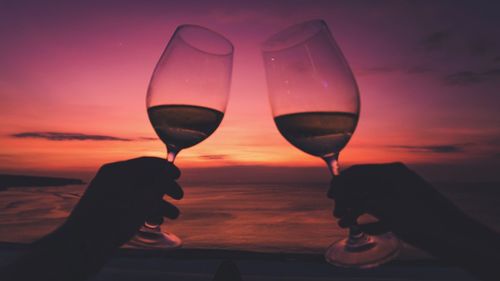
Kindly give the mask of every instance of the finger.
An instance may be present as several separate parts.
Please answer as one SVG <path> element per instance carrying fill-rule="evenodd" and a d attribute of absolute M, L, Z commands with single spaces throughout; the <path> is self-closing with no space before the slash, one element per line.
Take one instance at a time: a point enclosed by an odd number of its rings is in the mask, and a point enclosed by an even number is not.
<path fill-rule="evenodd" d="M 331 199 L 335 199 L 339 197 L 343 197 L 346 191 L 346 186 L 342 178 L 342 176 L 334 176 L 331 181 L 330 185 L 330 189 L 328 190 L 327 197 Z"/>
<path fill-rule="evenodd" d="M 391 231 L 387 224 L 384 223 L 379 221 L 379 222 L 363 224 L 358 225 L 360 229 L 364 232 L 368 234 L 375 235 L 379 235 Z"/>
<path fill-rule="evenodd" d="M 172 163 L 167 161 L 165 165 L 164 166 L 165 171 L 166 169 L 167 174 L 171 176 L 173 179 L 177 179 L 180 177 L 181 173 L 179 169 Z"/>
<path fill-rule="evenodd" d="M 163 215 L 154 215 L 148 218 L 147 217 L 145 224 L 151 226 L 158 226 L 162 224 L 164 220 L 162 216 Z"/>
<path fill-rule="evenodd" d="M 155 157 L 141 157 L 122 162 L 118 162 L 125 165 L 133 170 L 139 170 L 149 174 L 158 172 L 162 172 L 167 174 L 170 178 L 176 179 L 180 176 L 180 172 L 178 168 L 172 163 L 164 159 Z"/>
<path fill-rule="evenodd" d="M 345 204 L 345 201 L 340 199 L 338 199 L 336 200 L 335 201 L 333 213 L 333 216 L 337 218 L 341 218 L 347 215 L 349 207 Z"/>
<path fill-rule="evenodd" d="M 180 185 L 176 182 L 172 181 L 171 183 L 166 186 L 164 186 L 165 190 L 165 194 L 169 195 L 172 198 L 176 200 L 179 200 L 183 198 L 184 194 L 183 190 Z"/>
<path fill-rule="evenodd" d="M 351 226 L 357 224 L 357 221 L 358 217 L 363 213 L 359 212 L 355 212 L 351 210 L 349 210 L 345 216 L 341 217 L 342 218 L 338 221 L 338 225 L 342 228 L 346 228 Z"/>
<path fill-rule="evenodd" d="M 153 184 L 153 188 L 154 188 L 156 193 L 162 196 L 165 194 L 170 196 L 170 197 L 174 199 L 179 200 L 183 198 L 184 194 L 183 190 L 180 185 L 171 178 L 163 173 L 159 173 L 161 174 L 158 174 Z"/>
<path fill-rule="evenodd" d="M 162 200 L 162 201 L 159 205 L 157 211 L 155 215 L 159 216 L 160 217 L 166 217 L 171 219 L 175 219 L 180 215 L 180 211 L 177 207 L 170 203 Z"/>
<path fill-rule="evenodd" d="M 335 218 L 341 218 L 350 214 L 354 212 L 359 215 L 363 213 L 364 209 L 362 207 L 360 200 L 354 200 L 349 198 L 339 197 L 334 200 L 334 202 L 335 202 L 333 214 Z"/>

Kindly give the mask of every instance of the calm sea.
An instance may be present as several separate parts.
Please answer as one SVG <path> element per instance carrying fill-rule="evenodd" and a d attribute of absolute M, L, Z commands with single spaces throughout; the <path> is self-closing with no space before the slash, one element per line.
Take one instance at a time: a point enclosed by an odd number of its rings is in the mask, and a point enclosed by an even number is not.
<path fill-rule="evenodd" d="M 337 227 L 331 213 L 333 203 L 325 196 L 327 185 L 253 184 L 224 184 L 222 185 L 184 185 L 185 195 L 184 199 L 176 203 L 180 208 L 182 213 L 178 220 L 165 222 L 164 228 L 175 233 L 183 239 L 185 248 L 217 248 L 272 252 L 287 252 L 320 253 L 332 242 L 346 235 L 345 231 Z M 0 241 L 17 242 L 30 242 L 53 230 L 62 223 L 83 192 L 86 186 L 75 186 L 31 188 L 11 188 L 0 192 Z M 438 188 L 469 214 L 500 231 L 500 185 L 488 183 L 476 184 L 437 184 Z M 406 248 L 404 256 L 420 256 L 414 250 Z M 421 208 L 425 207 L 424 201 Z"/>

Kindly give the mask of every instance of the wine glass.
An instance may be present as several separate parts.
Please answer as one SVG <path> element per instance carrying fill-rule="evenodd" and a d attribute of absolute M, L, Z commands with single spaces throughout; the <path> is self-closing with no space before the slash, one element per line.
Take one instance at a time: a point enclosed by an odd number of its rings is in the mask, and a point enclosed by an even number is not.
<path fill-rule="evenodd" d="M 167 161 L 173 163 L 180 150 L 196 145 L 207 138 L 217 129 L 223 118 L 228 99 L 231 79 L 233 55 L 233 46 L 231 42 L 221 35 L 207 28 L 195 25 L 181 25 L 175 31 L 160 59 L 156 66 L 149 85 L 146 99 L 148 115 L 156 133 L 166 146 L 167 150 Z M 180 238 L 171 233 L 164 233 L 160 228 L 163 218 L 155 218 L 146 222 L 137 234 L 129 243 L 135 246 L 166 249 L 179 247 L 182 243 Z"/>
<path fill-rule="evenodd" d="M 325 160 L 333 177 L 339 175 L 339 166 L 338 161 L 339 153 L 347 144 L 357 126 L 360 108 L 360 101 L 358 88 L 352 72 L 340 49 L 334 40 L 325 22 L 321 20 L 312 20 L 291 26 L 272 36 L 262 44 L 262 51 L 266 73 L 270 103 L 277 128 L 287 141 L 302 151 Z M 358 225 L 352 225 L 350 229 L 349 237 L 333 243 L 325 253 L 326 260 L 335 265 L 345 267 L 368 268 L 377 266 L 395 257 L 399 250 L 399 240 L 391 233 L 375 236 L 369 236 L 360 231 Z"/>

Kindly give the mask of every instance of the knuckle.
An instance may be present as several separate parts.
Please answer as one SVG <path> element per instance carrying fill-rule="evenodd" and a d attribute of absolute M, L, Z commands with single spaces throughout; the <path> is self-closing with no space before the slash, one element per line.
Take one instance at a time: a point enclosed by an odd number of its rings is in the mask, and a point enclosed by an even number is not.
<path fill-rule="evenodd" d="M 99 169 L 97 173 L 100 174 L 105 174 L 111 172 L 113 170 L 114 164 L 112 163 L 109 163 L 102 165 Z"/>

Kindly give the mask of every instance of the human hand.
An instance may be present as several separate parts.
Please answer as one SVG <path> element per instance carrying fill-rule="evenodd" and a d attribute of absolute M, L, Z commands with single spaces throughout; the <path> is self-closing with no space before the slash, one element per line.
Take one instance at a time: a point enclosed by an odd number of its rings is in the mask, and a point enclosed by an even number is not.
<path fill-rule="evenodd" d="M 380 222 L 360 225 L 361 230 L 367 233 L 376 234 L 392 230 L 401 239 L 420 248 L 426 248 L 440 236 L 458 231 L 466 220 L 466 216 L 450 201 L 436 190 L 427 182 L 400 162 L 392 164 L 383 164 L 359 165 L 348 168 L 332 180 L 328 196 L 335 200 L 334 216 L 340 219 L 338 223 L 343 228 L 351 226 L 361 214 L 367 213 L 377 218 Z"/>
<path fill-rule="evenodd" d="M 180 175 L 179 170 L 172 164 L 160 158 L 144 157 L 103 165 L 64 224 L 55 231 L 32 244 L 26 253 L 10 264 L 0 270 L 0 279 L 8 281 L 33 280 L 48 280 L 59 281 L 68 280 L 83 281 L 97 272 L 106 262 L 114 251 L 133 236 L 146 219 L 165 216 L 174 219 L 179 215 L 179 210 L 173 205 L 163 200 L 165 194 L 175 199 L 180 199 L 184 196 L 182 189 L 175 181 Z"/>
<path fill-rule="evenodd" d="M 183 192 L 181 188 L 175 181 L 180 175 L 179 170 L 172 164 L 163 159 L 150 157 L 143 157 L 130 160 L 103 165 L 93 180 L 65 223 L 60 229 L 65 234 L 85 239 L 86 244 L 94 248 L 102 250 L 113 250 L 128 241 L 138 230 L 145 220 L 156 217 L 167 217 L 173 219 L 178 218 L 179 210 L 173 205 L 163 200 L 165 193 L 177 201 L 183 197 Z"/>

